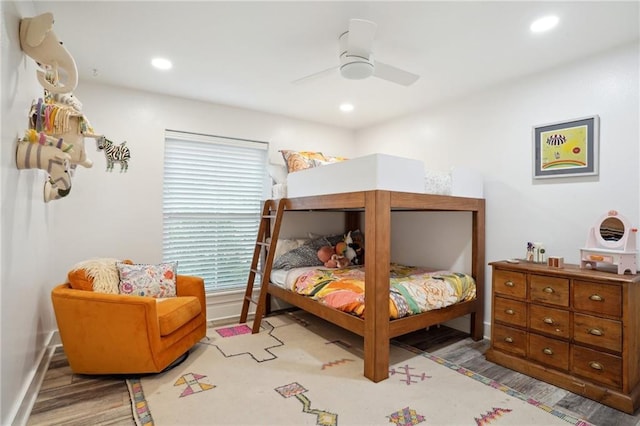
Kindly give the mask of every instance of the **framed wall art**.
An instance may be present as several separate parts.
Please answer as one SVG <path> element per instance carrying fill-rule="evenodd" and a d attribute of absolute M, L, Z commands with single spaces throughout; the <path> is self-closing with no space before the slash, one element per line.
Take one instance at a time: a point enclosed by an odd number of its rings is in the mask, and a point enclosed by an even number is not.
<path fill-rule="evenodd" d="M 598 175 L 599 131 L 599 116 L 595 115 L 587 117 L 535 126 L 533 128 L 533 179 Z"/>

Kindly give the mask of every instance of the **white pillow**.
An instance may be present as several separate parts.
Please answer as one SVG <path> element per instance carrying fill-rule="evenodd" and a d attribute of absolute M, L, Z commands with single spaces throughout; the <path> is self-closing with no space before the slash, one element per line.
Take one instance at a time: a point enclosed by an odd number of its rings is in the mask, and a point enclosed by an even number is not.
<path fill-rule="evenodd" d="M 273 164 L 268 164 L 267 167 L 268 172 L 273 181 L 277 184 L 285 184 L 287 179 L 287 169 L 285 165 Z"/>
<path fill-rule="evenodd" d="M 285 253 L 295 249 L 305 244 L 310 239 L 279 239 L 277 242 L 275 251 L 274 256 L 274 260 L 278 258 Z"/>

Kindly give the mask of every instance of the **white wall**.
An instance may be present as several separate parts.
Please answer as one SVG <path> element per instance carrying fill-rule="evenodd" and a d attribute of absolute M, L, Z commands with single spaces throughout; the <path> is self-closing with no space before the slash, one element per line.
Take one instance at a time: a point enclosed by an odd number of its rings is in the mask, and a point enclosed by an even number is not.
<path fill-rule="evenodd" d="M 50 207 L 43 202 L 43 187 L 46 176 L 45 172 L 38 170 L 17 170 L 15 162 L 17 139 L 28 126 L 28 115 L 32 100 L 44 94 L 36 79 L 36 64 L 22 53 L 19 42 L 19 21 L 22 16 L 34 16 L 33 4 L 27 3 L 2 1 L 0 5 L 1 74 L 2 78 L 1 99 L 0 187 L 1 203 L 0 236 L 1 240 L 0 303 L 0 357 L 0 424 L 10 424 L 8 420 L 14 416 L 31 380 L 35 373 L 35 367 L 44 353 L 45 347 L 53 328 L 48 316 L 50 309 L 49 290 L 51 286 L 50 269 L 55 260 L 55 252 L 49 251 L 52 228 L 57 226 Z"/>
<path fill-rule="evenodd" d="M 447 170 L 455 166 L 471 167 L 483 174 L 486 203 L 486 260 L 491 261 L 524 256 L 526 241 L 544 242 L 548 255 L 563 256 L 566 262 L 575 263 L 579 262 L 579 250 L 585 243 L 588 230 L 599 217 L 611 209 L 619 210 L 635 226 L 640 225 L 640 166 L 639 47 L 636 42 L 584 61 L 499 86 L 441 106 L 356 132 L 357 155 L 380 152 L 422 159 L 428 168 Z M 600 172 L 598 177 L 532 180 L 532 126 L 595 114 L 600 115 Z M 442 251 L 450 237 L 441 225 L 397 220 L 392 223 L 394 242 L 408 243 L 398 255 L 430 263 L 434 257 L 439 267 L 447 267 Z M 487 311 L 485 322 L 490 320 L 490 271 L 487 267 L 486 279 Z M 452 233 L 455 247 L 462 245 L 457 231 Z M 425 248 L 419 244 L 426 238 L 434 243 Z M 456 225 L 450 222 L 448 230 L 456 229 Z M 469 222 L 463 216 L 459 226 Z M 450 262 L 455 263 L 460 259 L 454 256 Z"/>

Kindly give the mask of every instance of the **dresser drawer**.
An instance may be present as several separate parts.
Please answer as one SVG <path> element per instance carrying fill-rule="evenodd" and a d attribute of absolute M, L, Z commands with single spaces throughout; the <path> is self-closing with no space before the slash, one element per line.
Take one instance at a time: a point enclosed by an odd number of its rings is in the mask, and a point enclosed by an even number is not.
<path fill-rule="evenodd" d="M 622 361 L 620 357 L 600 352 L 574 345 L 572 349 L 572 372 L 583 377 L 605 384 L 613 386 L 620 389 L 622 385 Z"/>
<path fill-rule="evenodd" d="M 494 310 L 495 320 L 505 323 L 522 327 L 526 327 L 527 323 L 527 305 L 525 302 L 508 299 L 496 296 L 494 299 Z"/>
<path fill-rule="evenodd" d="M 565 342 L 536 334 L 530 332 L 529 337 L 529 349 L 527 357 L 541 364 L 545 364 L 560 370 L 569 370 L 569 342 Z"/>
<path fill-rule="evenodd" d="M 621 310 L 622 300 L 621 287 L 616 285 L 609 285 L 577 280 L 573 284 L 573 307 L 577 310 L 591 313 L 608 315 L 617 317 L 621 317 Z"/>
<path fill-rule="evenodd" d="M 556 369 L 569 370 L 569 343 L 567 342 L 530 333 L 528 341 L 528 358 L 537 362 L 551 366 Z"/>
<path fill-rule="evenodd" d="M 573 336 L 575 341 L 616 351 L 621 353 L 622 347 L 622 324 L 618 321 L 591 316 L 578 313 L 574 313 L 574 319 Z"/>
<path fill-rule="evenodd" d="M 492 345 L 494 348 L 520 356 L 526 356 L 526 347 L 527 343 L 526 338 L 526 332 L 524 331 L 496 324 L 494 324 L 492 328 Z"/>
<path fill-rule="evenodd" d="M 524 299 L 526 298 L 526 282 L 525 273 L 519 272 L 500 270 L 498 269 L 493 271 L 493 291 L 498 294 L 506 295 Z"/>
<path fill-rule="evenodd" d="M 541 332 L 555 336 L 568 339 L 570 336 L 570 312 L 565 310 L 557 309 L 544 306 L 532 305 L 529 308 L 529 328 L 532 330 Z"/>
<path fill-rule="evenodd" d="M 564 278 L 552 277 L 532 274 L 530 277 L 530 299 L 533 301 L 568 307 L 569 305 L 569 280 Z"/>

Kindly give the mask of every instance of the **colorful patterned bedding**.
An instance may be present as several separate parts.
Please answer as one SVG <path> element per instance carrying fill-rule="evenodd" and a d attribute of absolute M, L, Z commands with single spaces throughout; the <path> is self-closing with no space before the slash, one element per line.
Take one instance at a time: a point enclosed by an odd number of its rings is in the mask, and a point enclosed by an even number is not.
<path fill-rule="evenodd" d="M 394 319 L 435 309 L 439 309 L 459 302 L 475 299 L 476 295 L 475 279 L 467 274 L 445 271 L 434 271 L 423 268 L 391 264 L 390 277 L 390 317 Z M 290 290 L 308 296 L 321 303 L 339 310 L 359 316 L 364 316 L 364 266 L 341 269 L 320 269 L 301 268 L 300 274 L 292 283 Z"/>

